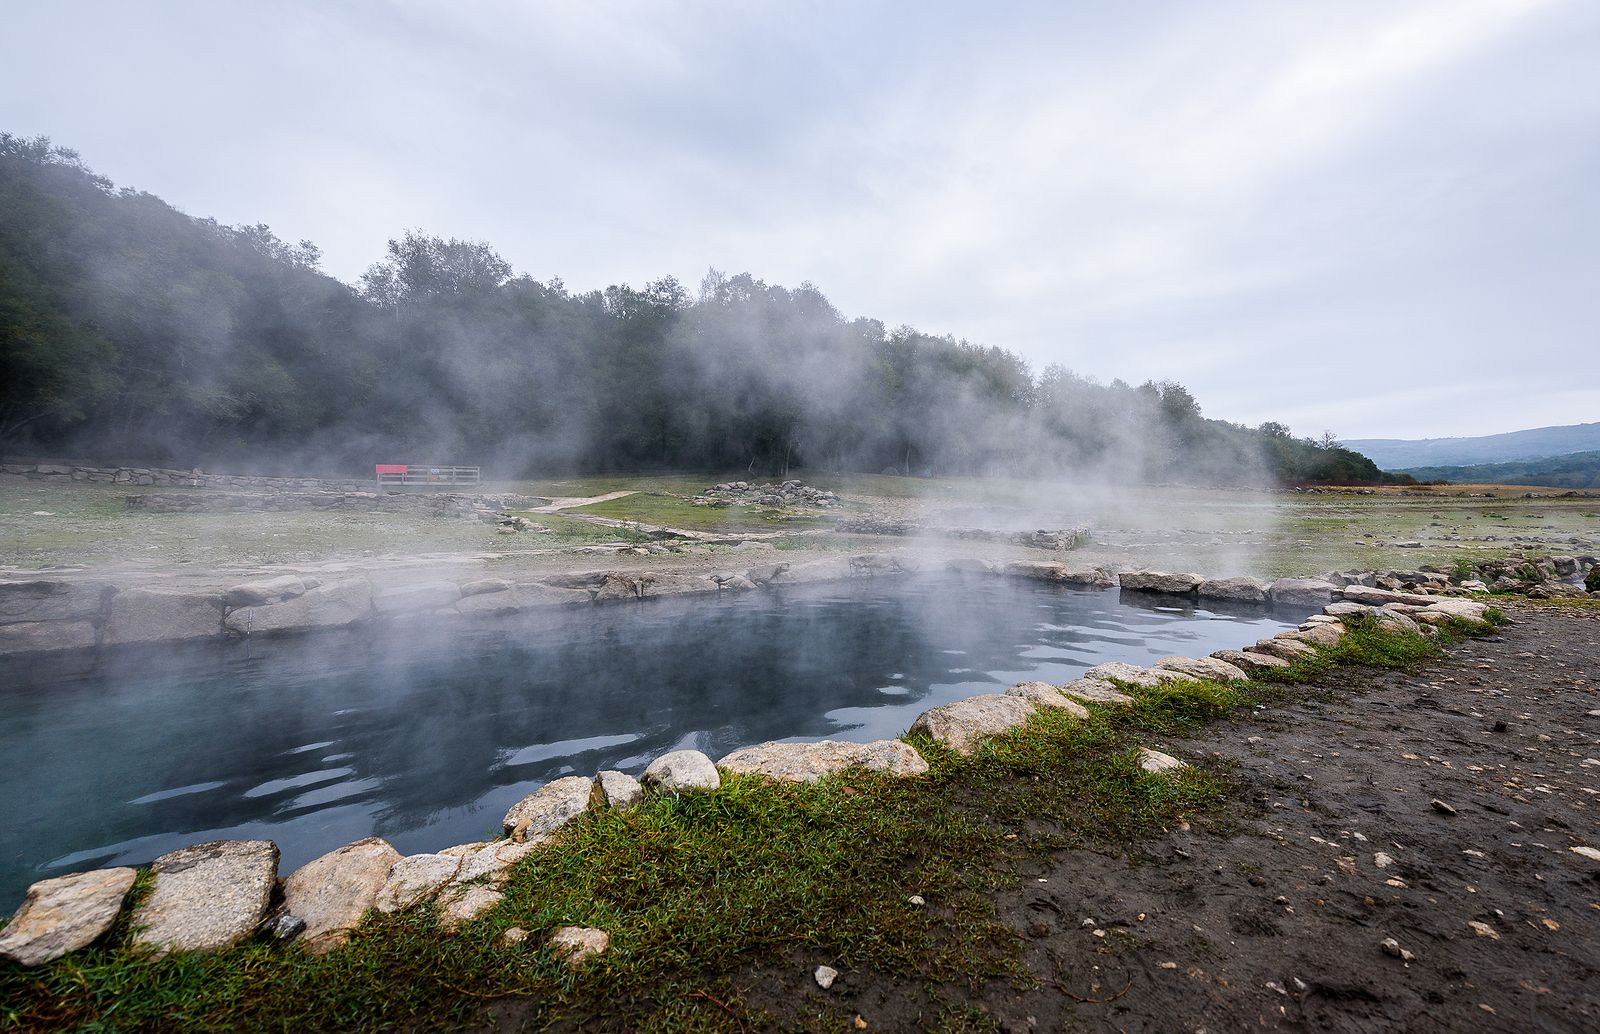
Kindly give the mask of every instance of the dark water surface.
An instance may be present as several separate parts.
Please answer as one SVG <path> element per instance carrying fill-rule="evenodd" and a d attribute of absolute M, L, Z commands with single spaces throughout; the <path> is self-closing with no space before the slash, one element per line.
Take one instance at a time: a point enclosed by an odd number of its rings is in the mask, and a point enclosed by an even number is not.
<path fill-rule="evenodd" d="M 8 665 L 0 695 L 0 910 L 13 908 L 34 879 L 107 865 L 142 863 L 179 846 L 220 838 L 272 838 L 283 848 L 282 872 L 363 835 L 384 835 L 403 853 L 432 850 L 495 833 L 508 806 L 551 778 L 612 768 L 636 773 L 661 752 L 692 746 L 715 757 L 764 740 L 830 738 L 862 741 L 900 735 L 923 709 L 1032 679 L 1061 683 L 1106 660 L 1145 662 L 1173 653 L 1195 656 L 1242 645 L 1292 625 L 1300 616 L 1244 607 L 1224 612 L 1190 603 L 982 578 L 948 577 L 864 581 L 731 596 L 648 601 L 489 624 L 138 650 L 102 658 L 88 671 L 62 664 Z"/>

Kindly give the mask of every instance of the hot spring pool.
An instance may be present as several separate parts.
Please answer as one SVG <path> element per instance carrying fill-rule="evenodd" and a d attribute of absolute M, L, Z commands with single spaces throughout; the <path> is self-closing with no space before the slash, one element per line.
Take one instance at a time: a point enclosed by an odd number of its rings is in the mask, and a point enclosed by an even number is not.
<path fill-rule="evenodd" d="M 56 661 L 13 666 L 0 693 L 0 748 L 5 774 L 0 794 L 0 910 L 15 907 L 32 880 L 100 866 L 142 863 L 183 845 L 223 838 L 272 838 L 282 848 L 281 872 L 364 835 L 382 835 L 407 854 L 494 835 L 507 807 L 550 778 L 614 768 L 636 773 L 661 753 L 690 746 L 717 758 L 738 747 L 767 740 L 829 738 L 862 741 L 899 735 L 927 708 L 1032 679 L 1065 683 L 1095 664 L 1235 648 L 1294 625 L 1303 615 L 1021 582 L 952 576 L 861 581 L 719 597 L 655 600 L 432 631 L 354 633 L 306 639 L 256 639 L 184 649 L 152 648 L 105 658 L 87 672 Z"/>

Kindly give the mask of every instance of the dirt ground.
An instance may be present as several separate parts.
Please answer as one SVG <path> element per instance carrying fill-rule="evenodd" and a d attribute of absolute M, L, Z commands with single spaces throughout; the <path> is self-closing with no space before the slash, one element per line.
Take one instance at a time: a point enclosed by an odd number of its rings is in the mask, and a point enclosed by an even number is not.
<path fill-rule="evenodd" d="M 741 1001 L 800 1028 L 894 1030 L 1225 1032 L 1250 1030 L 1588 1032 L 1600 1030 L 1600 863 L 1569 848 L 1600 848 L 1600 615 L 1523 607 L 1496 636 L 1464 643 L 1418 672 L 1341 672 L 1324 686 L 1295 689 L 1297 700 L 1162 746 L 1177 755 L 1230 771 L 1240 791 L 1226 814 L 1114 853 L 1062 850 L 1046 866 L 1024 861 L 1020 888 L 998 902 L 1037 986 L 1008 979 L 979 989 L 937 987 L 848 971 L 827 993 L 812 984 L 809 970 L 753 978 Z M 1409 958 L 1384 950 L 1389 937 Z"/>

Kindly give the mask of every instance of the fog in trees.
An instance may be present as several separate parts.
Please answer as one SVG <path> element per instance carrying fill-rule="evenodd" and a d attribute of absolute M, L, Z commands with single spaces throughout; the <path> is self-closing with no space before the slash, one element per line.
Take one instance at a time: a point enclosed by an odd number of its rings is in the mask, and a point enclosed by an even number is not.
<path fill-rule="evenodd" d="M 321 273 L 315 244 L 283 242 L 264 225 L 228 226 L 184 214 L 151 194 L 113 186 L 70 150 L 0 133 L 0 448 L 7 454 L 274 473 L 359 474 L 376 461 L 473 463 L 495 478 L 574 471 L 685 469 L 776 475 L 817 469 L 931 475 L 995 474 L 1210 484 L 1380 479 L 1376 466 L 1332 440 L 1297 439 L 1279 424 L 1248 428 L 1204 417 L 1199 403 L 1178 383 L 1103 384 L 1054 366 L 1035 375 L 1010 351 L 839 313 L 816 285 L 785 287 L 713 269 L 692 287 L 672 278 L 583 292 L 520 274 L 488 244 L 407 231 L 351 286 Z"/>

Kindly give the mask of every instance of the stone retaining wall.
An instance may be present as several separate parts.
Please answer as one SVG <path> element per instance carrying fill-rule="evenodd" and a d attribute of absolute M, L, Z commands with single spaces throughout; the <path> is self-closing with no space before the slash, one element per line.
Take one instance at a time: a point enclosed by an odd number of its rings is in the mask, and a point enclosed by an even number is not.
<path fill-rule="evenodd" d="M 304 477 L 279 477 L 209 473 L 198 470 L 181 470 L 161 468 L 105 467 L 66 463 L 38 462 L 6 462 L 0 465 L 0 476 L 52 482 L 72 481 L 143 486 L 201 488 L 247 488 L 263 491 L 317 491 L 332 492 L 373 490 L 374 481 L 362 479 L 328 479 Z"/>
<path fill-rule="evenodd" d="M 320 491 L 316 492 L 276 491 L 268 493 L 202 492 L 168 493 L 146 493 L 127 496 L 128 510 L 155 513 L 222 513 L 304 511 L 308 510 L 404 513 L 428 516 L 471 516 L 480 509 L 526 509 L 541 502 L 531 497 L 502 495 L 482 496 L 436 493 L 381 493 L 370 491 Z"/>

